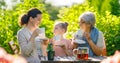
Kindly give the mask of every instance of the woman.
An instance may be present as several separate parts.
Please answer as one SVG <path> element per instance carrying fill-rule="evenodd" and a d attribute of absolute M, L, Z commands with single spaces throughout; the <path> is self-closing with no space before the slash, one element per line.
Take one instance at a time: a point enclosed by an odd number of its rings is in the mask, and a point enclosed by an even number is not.
<path fill-rule="evenodd" d="M 65 38 L 64 35 L 67 32 L 67 26 L 68 26 L 68 23 L 66 22 L 64 23 L 63 22 L 59 22 L 55 24 L 55 26 L 54 26 L 54 34 L 55 36 L 54 36 L 54 41 L 53 44 L 54 45 L 53 48 L 55 50 L 55 56 L 68 56 L 68 55 L 71 55 L 71 41 Z M 58 39 L 58 40 L 55 40 Z M 58 38 L 57 38 L 58 37 Z M 55 38 L 56 38 L 56 39 Z"/>
<path fill-rule="evenodd" d="M 80 30 L 77 31 L 74 37 L 74 41 L 75 39 L 84 40 L 85 42 L 85 44 L 79 44 L 78 47 L 88 47 L 89 49 L 89 56 L 99 56 L 103 54 L 103 51 L 105 54 L 106 47 L 104 39 L 102 32 L 98 30 L 95 26 L 95 21 L 96 23 L 95 16 L 92 12 L 86 12 L 82 14 L 79 19 L 80 19 L 79 26 L 80 24 Z"/>
<path fill-rule="evenodd" d="M 22 56 L 26 58 L 28 62 L 29 63 L 40 63 L 40 61 L 38 55 L 42 55 L 43 55 L 42 46 L 41 48 L 42 43 L 40 42 L 39 44 L 41 45 L 36 46 L 36 41 L 40 40 L 38 37 L 38 36 L 40 32 L 39 28 L 38 27 L 41 22 L 42 16 L 42 12 L 39 10 L 35 8 L 31 9 L 26 13 L 28 14 L 25 14 L 21 17 L 20 21 L 20 25 L 24 27 L 23 28 L 19 30 L 17 35 L 19 44 L 20 46 Z M 38 47 L 40 48 L 37 48 Z M 39 51 L 39 54 L 38 53 Z"/>

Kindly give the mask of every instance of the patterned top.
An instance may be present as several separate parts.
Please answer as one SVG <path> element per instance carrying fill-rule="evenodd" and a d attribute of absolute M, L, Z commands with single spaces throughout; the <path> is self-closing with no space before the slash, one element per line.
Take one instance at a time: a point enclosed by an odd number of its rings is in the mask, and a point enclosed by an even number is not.
<path fill-rule="evenodd" d="M 97 46 L 101 48 L 106 48 L 106 47 L 103 34 L 100 30 L 99 33 L 98 39 L 96 45 Z M 83 33 L 81 30 L 78 30 L 74 35 L 74 39 L 79 39 L 80 36 L 84 34 Z M 77 36 L 78 34 L 78 38 Z"/>
<path fill-rule="evenodd" d="M 66 39 L 63 39 L 59 41 L 54 41 L 53 44 L 54 45 L 53 48 L 55 52 L 55 56 L 67 56 L 64 50 L 64 49 L 59 46 L 56 45 L 62 45 L 60 44 L 64 45 L 65 45 L 65 46 L 68 51 L 68 53 L 69 51 L 71 56 L 72 54 L 72 45 L 70 40 Z"/>
<path fill-rule="evenodd" d="M 36 48 L 39 46 L 36 47 L 36 42 L 30 42 L 29 40 L 32 34 L 27 28 L 23 28 L 19 30 L 17 34 L 17 36 L 20 48 L 21 52 L 21 55 L 25 58 L 27 58 L 25 59 L 29 62 L 27 63 L 40 63 L 40 61 L 38 57 L 38 54 L 43 54 L 42 53 L 42 52 L 40 48 Z M 36 51 L 39 50 L 40 50 L 39 53 Z M 35 37 L 35 41 L 38 41 L 36 39 Z"/>
<path fill-rule="evenodd" d="M 98 39 L 96 43 L 94 43 L 95 45 L 101 48 L 106 48 L 106 47 L 103 34 L 101 31 L 98 31 Z M 83 40 L 82 36 L 83 37 L 84 32 L 80 30 L 78 30 L 74 35 L 74 40 L 77 39 L 82 40 Z M 92 57 L 93 56 L 95 55 L 91 55 L 90 52 L 90 47 L 87 46 L 90 44 L 86 43 L 84 44 L 79 44 L 80 47 L 88 47 L 89 49 L 89 53 Z M 82 38 L 82 39 L 81 39 L 81 38 Z"/>

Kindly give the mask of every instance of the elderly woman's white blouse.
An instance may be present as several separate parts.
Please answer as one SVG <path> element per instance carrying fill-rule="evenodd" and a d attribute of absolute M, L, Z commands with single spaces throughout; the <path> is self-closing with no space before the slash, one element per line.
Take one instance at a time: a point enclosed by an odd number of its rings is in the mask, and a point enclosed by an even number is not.
<path fill-rule="evenodd" d="M 98 40 L 96 44 L 96 46 L 100 47 L 101 48 L 106 48 L 106 47 L 103 34 L 101 31 L 99 31 Z M 78 39 L 82 34 L 83 36 L 83 32 L 80 30 L 78 30 L 74 35 L 74 39 Z M 77 36 L 78 34 L 78 38 Z"/>

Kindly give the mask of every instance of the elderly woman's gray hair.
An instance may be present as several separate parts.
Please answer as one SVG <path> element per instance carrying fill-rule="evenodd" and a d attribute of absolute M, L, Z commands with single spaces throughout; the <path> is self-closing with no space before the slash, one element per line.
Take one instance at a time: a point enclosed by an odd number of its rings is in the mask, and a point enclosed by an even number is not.
<path fill-rule="evenodd" d="M 81 14 L 79 18 L 79 20 L 83 19 L 81 20 L 85 21 L 85 23 L 91 24 L 93 28 L 94 26 L 96 21 L 95 16 L 93 12 L 86 12 L 82 14 Z"/>

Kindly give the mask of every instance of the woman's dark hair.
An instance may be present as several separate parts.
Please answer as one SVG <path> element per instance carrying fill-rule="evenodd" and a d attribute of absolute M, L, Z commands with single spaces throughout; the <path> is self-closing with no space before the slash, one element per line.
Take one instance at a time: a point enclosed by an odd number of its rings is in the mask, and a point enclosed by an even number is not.
<path fill-rule="evenodd" d="M 66 22 L 61 22 L 57 24 L 60 25 L 61 28 L 65 30 L 65 33 L 67 31 L 68 23 Z"/>
<path fill-rule="evenodd" d="M 28 23 L 30 17 L 34 18 L 37 17 L 37 14 L 42 14 L 42 13 L 39 9 L 35 8 L 30 9 L 26 14 L 25 14 L 21 16 L 20 20 L 20 24 L 21 26 Z"/>

